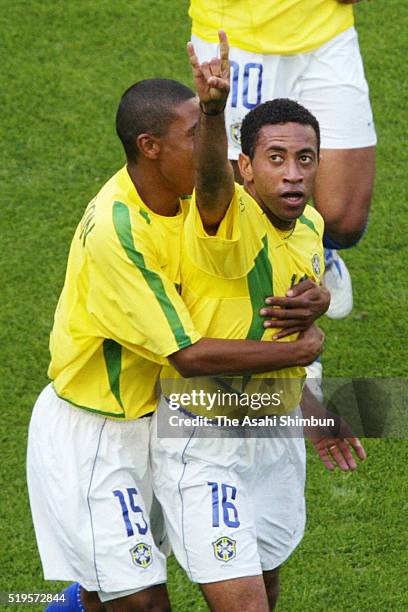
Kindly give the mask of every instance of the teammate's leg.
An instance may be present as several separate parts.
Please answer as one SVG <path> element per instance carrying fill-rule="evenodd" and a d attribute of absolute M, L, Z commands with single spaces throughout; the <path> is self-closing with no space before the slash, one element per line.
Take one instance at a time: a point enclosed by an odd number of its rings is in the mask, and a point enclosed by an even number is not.
<path fill-rule="evenodd" d="M 58 595 L 58 599 L 49 604 L 45 609 L 45 612 L 104 612 L 105 608 L 99 598 L 97 593 L 85 591 L 78 582 L 76 582 L 71 584 L 60 592 Z"/>
<path fill-rule="evenodd" d="M 199 585 L 209 606 L 210 610 L 214 612 L 269 612 L 268 600 L 264 582 L 261 575 L 241 578 L 232 579 L 225 581 Z"/>
<path fill-rule="evenodd" d="M 330 242 L 336 244 L 338 248 L 347 248 L 357 243 L 362 236 L 367 223 L 373 189 L 375 173 L 375 146 L 350 149 L 322 149 L 320 163 L 316 181 L 314 198 L 316 207 L 325 219 L 325 232 Z"/>
<path fill-rule="evenodd" d="M 324 279 L 325 284 L 331 294 L 331 303 L 327 313 L 329 317 L 337 319 L 345 317 L 352 309 L 353 303 L 351 279 L 347 269 L 337 250 L 351 247 L 357 244 L 363 235 L 367 224 L 374 182 L 375 170 L 375 147 L 366 147 L 353 149 L 323 149 L 315 189 L 315 205 L 324 217 L 326 230 L 324 235 L 326 272 Z"/>
<path fill-rule="evenodd" d="M 242 482 L 242 474 L 247 468 L 245 441 L 220 428 L 213 428 L 199 432 L 203 437 L 198 437 L 197 428 L 187 427 L 182 433 L 187 435 L 183 438 L 165 438 L 160 436 L 155 426 L 158 420 L 163 422 L 162 412 L 169 409 L 163 400 L 152 421 L 151 454 L 154 490 L 163 508 L 170 543 L 178 561 L 192 581 L 200 584 L 211 610 L 235 612 L 246 610 L 261 612 L 268 610 L 267 599 L 257 547 L 254 509 L 247 489 Z"/>
<path fill-rule="evenodd" d="M 260 439 L 252 438 L 249 442 L 252 446 L 252 457 L 261 457 L 262 461 L 254 462 L 256 468 L 251 476 L 259 553 L 263 570 L 263 578 L 270 611 L 275 608 L 280 593 L 279 570 L 281 565 L 291 554 L 300 542 L 303 536 L 305 521 L 304 487 L 305 483 L 305 447 L 303 438 L 287 438 L 282 436 L 302 435 L 302 429 L 278 427 L 259 429 Z M 295 417 L 301 414 L 298 408 L 290 415 Z"/>
<path fill-rule="evenodd" d="M 263 572 L 263 578 L 267 595 L 270 610 L 274 610 L 276 606 L 280 591 L 279 567 L 272 570 Z"/>
<path fill-rule="evenodd" d="M 350 28 L 310 54 L 304 54 L 308 64 L 296 85 L 295 97 L 318 118 L 321 131 L 321 159 L 316 181 L 314 197 L 315 204 L 325 221 L 324 246 L 332 251 L 326 251 L 326 266 L 325 283 L 333 296 L 327 314 L 333 318 L 342 318 L 350 312 L 353 306 L 351 280 L 344 262 L 337 254 L 337 250 L 352 247 L 361 239 L 367 224 L 375 175 L 375 152 L 376 136 L 363 64 L 354 27 Z"/>
<path fill-rule="evenodd" d="M 64 601 L 55 602 L 46 608 L 46 612 L 110 612 L 170 612 L 171 608 L 166 587 L 164 584 L 154 586 L 139 592 L 124 596 L 108 600 L 102 602 L 97 591 L 87 591 L 81 587 L 78 583 L 73 583 L 60 594 L 64 596 Z"/>
<path fill-rule="evenodd" d="M 80 598 L 83 606 L 86 612 L 105 612 L 105 606 L 100 600 L 97 592 L 87 591 L 80 586 Z"/>
<path fill-rule="evenodd" d="M 59 580 L 78 580 L 88 592 L 80 590 L 78 585 L 71 585 L 73 605 L 80 611 L 87 603 L 90 612 L 100 611 L 94 592 L 108 596 L 105 601 L 136 594 L 146 606 L 157 595 L 156 610 L 167 610 L 169 606 L 164 584 L 166 579 L 166 558 L 157 547 L 150 525 L 149 515 L 153 496 L 148 458 L 149 418 L 117 423 L 74 407 L 57 397 L 50 385 L 41 395 L 34 409 L 30 426 L 28 450 L 28 480 L 31 504 L 36 534 L 46 579 Z"/>
<path fill-rule="evenodd" d="M 127 596 L 104 602 L 104 609 L 107 612 L 170 612 L 171 608 L 166 587 L 164 583 Z"/>

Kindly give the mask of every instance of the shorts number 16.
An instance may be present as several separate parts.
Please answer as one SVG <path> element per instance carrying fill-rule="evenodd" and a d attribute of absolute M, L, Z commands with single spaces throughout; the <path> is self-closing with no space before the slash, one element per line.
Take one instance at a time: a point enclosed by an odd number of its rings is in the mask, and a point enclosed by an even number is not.
<path fill-rule="evenodd" d="M 237 493 L 236 487 L 222 483 L 212 482 L 206 483 L 212 488 L 212 527 L 219 527 L 220 523 L 220 504 L 219 502 L 220 498 L 219 491 L 221 488 L 221 501 L 223 522 L 227 527 L 234 528 L 239 527 L 240 523 L 236 506 L 231 502 L 235 501 Z M 230 499 L 233 501 L 228 501 L 228 493 L 230 493 Z"/>

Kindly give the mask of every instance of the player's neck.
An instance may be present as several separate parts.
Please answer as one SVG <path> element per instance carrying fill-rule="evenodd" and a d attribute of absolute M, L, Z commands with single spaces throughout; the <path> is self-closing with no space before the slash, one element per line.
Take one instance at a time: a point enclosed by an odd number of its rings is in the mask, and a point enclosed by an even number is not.
<path fill-rule="evenodd" d="M 287 231 L 293 229 L 296 223 L 296 219 L 287 221 L 281 219 L 274 215 L 272 211 L 267 207 L 257 193 L 253 185 L 246 182 L 244 182 L 244 186 L 246 191 L 250 194 L 260 207 L 274 227 L 278 229 L 283 231 Z"/>
<path fill-rule="evenodd" d="M 179 195 L 175 194 L 167 185 L 163 184 L 160 175 L 154 171 L 154 167 L 147 169 L 138 165 L 132 165 L 128 164 L 127 169 L 130 177 L 137 190 L 140 197 L 145 204 L 149 208 L 155 213 L 164 216 L 173 216 L 177 214 L 179 210 Z"/>
<path fill-rule="evenodd" d="M 280 219 L 273 214 L 263 203 L 258 201 L 259 205 L 264 212 L 268 219 L 272 224 L 275 227 L 279 230 L 284 231 L 288 231 L 294 228 L 296 223 L 296 219 L 287 221 Z"/>

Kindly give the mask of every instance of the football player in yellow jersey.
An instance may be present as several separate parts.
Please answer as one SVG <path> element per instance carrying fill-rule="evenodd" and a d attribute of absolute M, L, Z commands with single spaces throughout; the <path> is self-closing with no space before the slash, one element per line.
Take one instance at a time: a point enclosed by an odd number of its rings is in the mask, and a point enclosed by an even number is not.
<path fill-rule="evenodd" d="M 166 372 L 162 387 L 169 386 L 153 419 L 151 452 L 155 493 L 162 504 L 171 545 L 179 561 L 192 581 L 199 583 L 211 610 L 218 612 L 266 612 L 275 606 L 279 588 L 279 568 L 299 543 L 303 535 L 305 520 L 304 490 L 305 470 L 305 452 L 302 429 L 298 427 L 302 369 L 291 367 L 270 374 L 268 378 L 254 378 L 249 386 L 245 377 L 240 391 L 249 389 L 250 401 L 254 389 L 267 395 L 268 386 L 282 396 L 278 411 L 283 407 L 286 419 L 251 423 L 237 431 L 239 421 L 219 419 L 237 384 L 216 378 L 211 392 L 207 394 L 207 386 L 186 389 L 175 373 Z M 225 33 L 220 32 L 221 59 L 200 64 L 190 42 L 189 53 L 201 109 L 195 144 L 196 178 L 192 207 L 185 225 L 185 244 L 181 267 L 184 300 L 200 332 L 234 338 L 251 337 L 254 321 L 254 304 L 274 290 L 273 304 L 288 306 L 291 299 L 283 297 L 291 286 L 291 279 L 306 274 L 318 281 L 323 225 L 319 213 L 306 204 L 312 192 L 319 156 L 319 127 L 314 115 L 292 100 L 276 100 L 260 105 L 245 117 L 242 128 L 242 148 L 239 163 L 245 187 L 234 184 L 233 169 L 227 158 L 227 140 L 224 121 L 224 109 L 229 89 L 228 46 Z M 357 438 L 345 440 L 339 437 L 322 439 L 314 444 L 327 466 L 331 456 L 343 468 L 357 468 L 350 449 L 363 461 L 365 452 Z M 287 346 L 296 340 L 296 324 L 291 323 L 287 329 Z M 213 419 L 205 419 L 205 411 L 210 405 L 210 396 L 216 397 L 217 409 L 207 412 Z M 227 388 L 227 393 L 213 391 L 219 383 Z M 271 402 L 265 415 L 273 415 L 275 403 Z M 287 428 L 288 416 L 293 419 L 296 429 Z M 272 332 L 267 328 L 264 337 L 272 339 Z"/>
<path fill-rule="evenodd" d="M 332 295 L 331 303 L 327 314 L 333 318 L 343 318 L 351 311 L 353 302 L 350 274 L 337 250 L 354 246 L 363 235 L 367 223 L 374 181 L 376 136 L 363 65 L 353 18 L 353 6 L 361 0 L 265 0 L 261 3 L 249 0 L 191 0 L 192 39 L 201 62 L 216 56 L 217 30 L 222 29 L 228 32 L 231 46 L 231 93 L 226 110 L 226 120 L 228 131 L 229 157 L 236 164 L 240 150 L 240 126 L 245 115 L 259 103 L 278 97 L 295 99 L 313 113 L 318 119 L 321 131 L 322 153 L 314 191 L 315 204 L 325 221 L 324 245 L 326 262 L 325 283 Z"/>
<path fill-rule="evenodd" d="M 193 137 L 200 112 L 193 91 L 178 82 L 164 79 L 152 79 L 137 83 L 124 93 L 117 112 L 117 131 L 126 152 L 127 164 L 105 184 L 88 206 L 74 236 L 68 260 L 65 282 L 57 307 L 50 343 L 51 357 L 49 375 L 53 382 L 40 394 L 33 411 L 29 434 L 27 463 L 29 494 L 38 545 L 46 579 L 79 581 L 69 587 L 55 609 L 74 610 L 169 610 L 166 584 L 165 557 L 153 538 L 150 516 L 153 495 L 150 476 L 148 444 L 151 414 L 156 404 L 156 385 L 160 368 L 169 360 L 184 377 L 246 371 L 258 372 L 308 363 L 320 353 L 324 335 L 312 326 L 299 341 L 291 344 L 201 338 L 178 292 L 181 242 L 186 205 L 181 196 L 193 190 Z M 325 296 L 317 302 L 322 312 L 326 305 Z"/>

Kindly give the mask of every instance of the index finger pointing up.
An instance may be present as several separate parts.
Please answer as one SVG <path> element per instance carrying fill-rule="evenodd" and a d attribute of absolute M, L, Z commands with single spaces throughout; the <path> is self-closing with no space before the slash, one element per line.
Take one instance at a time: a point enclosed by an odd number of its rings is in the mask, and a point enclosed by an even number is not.
<path fill-rule="evenodd" d="M 228 65 L 229 59 L 229 46 L 228 39 L 226 34 L 224 30 L 219 30 L 218 34 L 219 40 L 220 56 L 221 64 L 221 68 L 223 68 L 227 62 Z"/>

